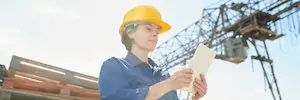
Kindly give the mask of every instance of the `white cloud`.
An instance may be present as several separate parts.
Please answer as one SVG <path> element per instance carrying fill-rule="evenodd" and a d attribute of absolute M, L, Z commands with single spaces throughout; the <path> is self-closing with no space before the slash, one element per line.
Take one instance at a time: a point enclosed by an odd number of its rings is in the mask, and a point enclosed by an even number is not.
<path fill-rule="evenodd" d="M 47 18 L 55 18 L 62 19 L 68 21 L 73 21 L 79 19 L 81 17 L 77 11 L 72 8 L 66 8 L 58 6 L 37 6 L 36 9 L 37 9 L 37 13 L 41 14 L 41 16 L 43 16 Z"/>
<path fill-rule="evenodd" d="M 20 30 L 14 29 L 0 29 L 0 47 L 6 47 L 16 44 L 18 40 L 16 36 L 16 34 L 19 34 L 20 32 Z"/>
<path fill-rule="evenodd" d="M 47 7 L 40 7 L 39 11 L 42 15 L 43 14 L 47 16 L 51 16 L 54 17 L 60 14 L 62 14 L 62 9 L 58 7 L 49 6 Z"/>

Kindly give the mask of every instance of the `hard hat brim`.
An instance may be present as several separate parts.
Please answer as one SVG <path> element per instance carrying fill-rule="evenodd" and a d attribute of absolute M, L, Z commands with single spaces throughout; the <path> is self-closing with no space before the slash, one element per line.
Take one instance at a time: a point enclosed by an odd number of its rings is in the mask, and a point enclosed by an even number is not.
<path fill-rule="evenodd" d="M 147 20 L 146 22 L 152 23 L 157 25 L 161 27 L 161 32 L 160 30 L 159 34 L 162 34 L 166 32 L 171 29 L 171 26 L 167 23 L 161 20 Z M 126 23 L 122 23 L 119 29 L 120 34 L 124 29 L 125 25 L 125 24 Z"/>

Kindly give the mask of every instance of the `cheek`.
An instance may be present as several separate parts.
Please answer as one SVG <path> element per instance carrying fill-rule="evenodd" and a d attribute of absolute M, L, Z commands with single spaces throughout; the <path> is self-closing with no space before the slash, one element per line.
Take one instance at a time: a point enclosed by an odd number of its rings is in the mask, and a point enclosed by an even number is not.
<path fill-rule="evenodd" d="M 135 39 L 135 43 L 136 43 L 140 45 L 144 44 L 145 42 L 145 40 L 141 38 L 137 38 Z"/>
<path fill-rule="evenodd" d="M 156 46 L 157 42 L 157 41 L 152 42 L 154 41 L 148 41 L 148 38 L 146 37 L 138 37 L 140 38 L 136 38 L 135 41 L 138 45 L 143 47 L 146 48 L 152 48 Z"/>
<path fill-rule="evenodd" d="M 138 43 L 138 45 L 143 47 L 144 48 L 151 48 L 155 47 L 157 43 L 157 38 L 156 41 L 155 41 L 148 41 L 150 36 L 145 35 L 148 33 L 144 33 L 140 32 L 142 33 L 136 34 L 134 38 L 136 38 L 134 40 L 137 45 Z M 153 40 L 152 37 L 150 40 L 152 39 Z M 139 32 L 138 30 L 137 33 Z"/>
<path fill-rule="evenodd" d="M 136 36 L 135 38 L 135 42 L 141 45 L 145 45 L 147 42 L 147 37 L 140 35 L 141 36 Z"/>

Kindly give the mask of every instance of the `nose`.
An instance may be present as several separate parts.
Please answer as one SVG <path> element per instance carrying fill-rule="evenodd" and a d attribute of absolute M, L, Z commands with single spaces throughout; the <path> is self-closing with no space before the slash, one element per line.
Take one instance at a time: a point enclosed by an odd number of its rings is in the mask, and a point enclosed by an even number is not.
<path fill-rule="evenodd" d="M 157 31 L 154 31 L 150 32 L 150 35 L 151 39 L 157 40 L 158 38 L 158 32 Z"/>
<path fill-rule="evenodd" d="M 156 31 L 152 31 L 151 34 L 153 36 L 158 36 L 159 33 Z"/>

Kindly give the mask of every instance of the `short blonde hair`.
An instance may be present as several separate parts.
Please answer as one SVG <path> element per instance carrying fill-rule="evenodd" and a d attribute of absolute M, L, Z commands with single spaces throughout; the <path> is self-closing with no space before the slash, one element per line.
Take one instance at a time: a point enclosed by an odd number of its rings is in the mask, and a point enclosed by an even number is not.
<path fill-rule="evenodd" d="M 131 51 L 132 47 L 132 43 L 133 39 L 129 38 L 128 34 L 131 32 L 135 32 L 138 28 L 139 25 L 136 23 L 129 23 L 125 25 L 124 31 L 120 33 L 121 35 L 121 40 L 123 45 L 125 46 L 126 50 Z"/>

